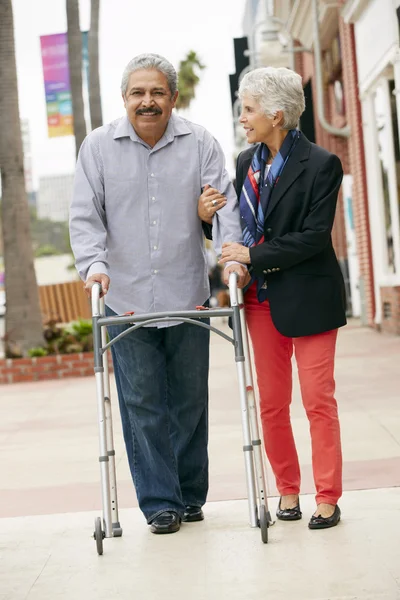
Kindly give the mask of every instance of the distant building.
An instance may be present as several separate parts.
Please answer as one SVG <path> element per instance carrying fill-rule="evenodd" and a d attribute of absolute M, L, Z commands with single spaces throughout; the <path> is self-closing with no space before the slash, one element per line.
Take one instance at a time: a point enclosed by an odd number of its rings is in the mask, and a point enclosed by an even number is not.
<path fill-rule="evenodd" d="M 53 221 L 68 221 L 69 207 L 73 188 L 74 174 L 63 174 L 65 175 L 45 176 L 40 177 L 39 182 L 39 188 L 37 196 L 37 215 L 39 219 L 49 219 Z"/>

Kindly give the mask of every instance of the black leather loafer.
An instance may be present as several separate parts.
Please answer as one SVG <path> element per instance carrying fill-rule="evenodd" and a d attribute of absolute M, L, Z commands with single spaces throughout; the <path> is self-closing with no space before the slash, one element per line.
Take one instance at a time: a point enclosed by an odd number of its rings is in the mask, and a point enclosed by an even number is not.
<path fill-rule="evenodd" d="M 323 529 L 330 528 L 336 526 L 339 522 L 341 517 L 341 513 L 340 508 L 336 505 L 333 515 L 327 518 L 320 516 L 321 515 L 316 516 L 312 516 L 310 520 L 308 525 L 309 529 Z"/>
<path fill-rule="evenodd" d="M 279 503 L 276 513 L 277 519 L 285 521 L 293 521 L 302 519 L 302 514 L 299 503 L 298 503 L 296 507 L 291 508 L 281 509 L 281 497 Z"/>
<path fill-rule="evenodd" d="M 179 516 L 176 512 L 172 511 L 164 511 L 157 516 L 150 524 L 150 532 L 157 534 L 166 534 L 178 532 L 180 528 L 181 520 Z"/>
<path fill-rule="evenodd" d="M 202 507 L 192 506 L 186 506 L 185 509 L 182 520 L 184 522 L 191 522 L 202 521 L 204 518 L 204 514 L 201 508 Z"/>

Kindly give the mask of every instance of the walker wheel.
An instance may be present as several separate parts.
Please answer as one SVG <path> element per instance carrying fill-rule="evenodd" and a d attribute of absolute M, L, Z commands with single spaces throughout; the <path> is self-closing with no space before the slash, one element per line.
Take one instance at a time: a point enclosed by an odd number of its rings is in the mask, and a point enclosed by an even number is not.
<path fill-rule="evenodd" d="M 96 542 L 96 546 L 98 555 L 102 555 L 103 553 L 103 540 L 105 536 L 105 532 L 102 529 L 101 519 L 102 518 L 98 517 L 95 520 L 95 530 L 93 536 Z"/>
<path fill-rule="evenodd" d="M 269 522 L 265 505 L 261 505 L 260 508 L 260 513 L 259 526 L 261 530 L 261 537 L 262 541 L 264 544 L 268 543 L 268 534 Z"/>

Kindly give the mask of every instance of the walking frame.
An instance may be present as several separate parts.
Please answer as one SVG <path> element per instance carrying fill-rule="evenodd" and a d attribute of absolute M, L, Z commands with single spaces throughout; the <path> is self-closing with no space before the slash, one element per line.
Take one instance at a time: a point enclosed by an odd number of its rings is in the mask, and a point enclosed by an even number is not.
<path fill-rule="evenodd" d="M 250 527 L 260 527 L 262 543 L 268 543 L 268 529 L 273 523 L 269 512 L 262 451 L 255 398 L 242 290 L 237 288 L 238 273 L 231 273 L 229 279 L 230 308 L 219 308 L 211 309 L 200 307 L 193 310 L 152 313 L 138 315 L 130 314 L 105 317 L 105 305 L 104 298 L 100 298 L 101 287 L 99 283 L 93 284 L 91 296 L 93 329 L 94 360 L 97 400 L 99 440 L 99 455 L 103 514 L 103 518 L 96 517 L 94 536 L 98 554 L 103 554 L 103 538 L 122 537 L 122 529 L 119 521 L 115 462 L 108 362 L 108 351 L 111 346 L 124 336 L 142 327 L 153 323 L 179 321 L 207 328 L 233 344 L 238 378 L 242 419 L 243 447 L 247 489 Z M 233 333 L 232 337 L 212 325 L 201 320 L 215 317 L 231 317 Z M 131 326 L 107 343 L 106 326 L 130 324 Z"/>

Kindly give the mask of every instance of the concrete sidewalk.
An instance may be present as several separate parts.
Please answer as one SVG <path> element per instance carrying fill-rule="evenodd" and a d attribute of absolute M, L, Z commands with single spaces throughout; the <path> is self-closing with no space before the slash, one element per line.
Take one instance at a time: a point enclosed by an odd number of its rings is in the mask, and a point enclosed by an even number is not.
<path fill-rule="evenodd" d="M 270 530 L 270 543 L 262 545 L 259 532 L 246 525 L 247 510 L 246 501 L 215 502 L 207 505 L 205 522 L 183 525 L 179 533 L 168 536 L 154 536 L 148 532 L 138 509 L 123 509 L 120 516 L 124 527 L 123 537 L 104 541 L 104 556 L 98 557 L 91 537 L 95 513 L 78 513 L 2 520 L 0 538 L 0 600 L 257 600 L 261 598 L 271 600 L 398 600 L 400 596 L 399 506 L 400 490 L 394 488 L 382 491 L 346 492 L 341 502 L 345 520 L 337 527 L 323 532 L 309 532 L 305 520 L 294 523 L 277 523 Z M 313 498 L 307 496 L 302 498 L 302 506 L 306 516 L 313 511 Z"/>
<path fill-rule="evenodd" d="M 302 497 L 303 521 L 295 524 L 279 523 L 270 529 L 270 544 L 262 546 L 259 531 L 248 528 L 239 403 L 233 350 L 223 339 L 213 336 L 210 381 L 210 494 L 204 523 L 183 526 L 179 535 L 162 537 L 150 535 L 136 503 L 125 456 L 118 414 L 115 408 L 115 437 L 123 539 L 105 540 L 105 555 L 97 558 L 92 535 L 94 517 L 101 508 L 97 455 L 98 449 L 94 378 L 0 386 L 0 455 L 2 475 L 0 485 L 0 600 L 127 598 L 154 599 L 252 599 L 264 594 L 273 600 L 302 600 L 351 598 L 400 600 L 400 488 L 400 436 L 400 338 L 380 335 L 353 322 L 340 332 L 336 374 L 338 399 L 341 417 L 344 458 L 344 482 L 346 491 L 341 502 L 343 521 L 334 531 L 310 532 L 305 525 L 314 508 L 312 495 Z M 302 494 L 313 494 L 309 434 L 296 379 L 294 387 L 293 422 L 303 474 Z M 270 496 L 277 493 L 268 469 Z M 277 499 L 270 501 L 274 513 Z"/>

